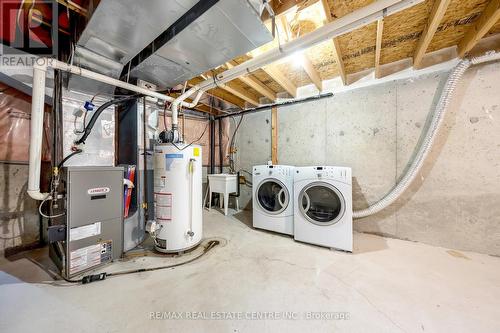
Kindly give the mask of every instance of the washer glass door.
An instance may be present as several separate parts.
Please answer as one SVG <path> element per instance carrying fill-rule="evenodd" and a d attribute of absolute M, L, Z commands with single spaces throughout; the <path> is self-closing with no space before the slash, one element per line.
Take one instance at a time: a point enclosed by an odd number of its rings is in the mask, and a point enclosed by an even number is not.
<path fill-rule="evenodd" d="M 260 183 L 256 192 L 257 202 L 261 209 L 270 214 L 278 214 L 282 212 L 287 208 L 289 201 L 289 194 L 287 189 L 282 182 L 276 179 L 267 179 Z"/>
<path fill-rule="evenodd" d="M 345 202 L 343 197 L 339 190 L 332 185 L 324 182 L 315 182 L 307 185 L 300 193 L 298 203 L 303 216 L 309 221 L 315 224 L 325 226 L 337 223 L 342 217 L 345 211 Z"/>

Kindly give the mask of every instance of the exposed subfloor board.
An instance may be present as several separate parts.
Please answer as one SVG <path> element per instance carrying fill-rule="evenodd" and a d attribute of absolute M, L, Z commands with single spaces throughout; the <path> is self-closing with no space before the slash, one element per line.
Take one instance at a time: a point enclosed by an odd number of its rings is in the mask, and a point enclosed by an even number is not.
<path fill-rule="evenodd" d="M 500 258 L 468 252 L 460 252 L 422 244 L 364 234 L 355 234 L 355 252 L 351 254 L 294 242 L 292 238 L 250 228 L 251 214 L 245 212 L 226 217 L 216 210 L 204 213 L 205 237 L 218 237 L 226 239 L 227 243 L 196 262 L 170 270 L 150 272 L 113 278 L 85 286 L 58 287 L 25 281 L 39 281 L 47 278 L 45 272 L 26 258 L 15 261 L 0 260 L 0 332 L 26 332 L 36 327 L 38 331 L 107 332 L 160 331 L 191 332 L 301 332 L 305 331 L 390 332 L 497 332 L 500 325 L 498 310 L 500 306 Z M 200 320 L 166 319 L 167 314 L 175 311 L 185 318 L 187 312 L 222 312 L 245 316 L 272 311 L 296 313 L 298 320 Z M 112 264 L 107 270 L 118 270 L 137 265 L 145 267 L 182 259 L 142 257 L 130 262 Z M 349 320 L 302 320 L 311 312 L 348 312 Z"/>

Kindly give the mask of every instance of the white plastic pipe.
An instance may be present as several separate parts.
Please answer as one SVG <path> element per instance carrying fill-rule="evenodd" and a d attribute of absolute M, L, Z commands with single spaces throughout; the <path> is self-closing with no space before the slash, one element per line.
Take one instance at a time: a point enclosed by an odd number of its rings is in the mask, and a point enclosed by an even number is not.
<path fill-rule="evenodd" d="M 33 72 L 33 90 L 31 112 L 30 147 L 29 160 L 29 171 L 28 188 L 27 192 L 34 200 L 43 200 L 49 198 L 50 193 L 40 193 L 40 177 L 43 130 L 44 106 L 46 73 L 49 68 L 57 69 L 122 88 L 173 103 L 175 98 L 156 92 L 97 73 L 53 59 L 47 58 L 38 58 L 34 65 Z M 177 106 L 182 103 L 183 106 L 190 108 L 196 106 L 202 94 L 201 90 L 197 97 L 192 103 L 178 102 Z M 177 118 L 175 122 L 177 125 Z"/>
<path fill-rule="evenodd" d="M 34 67 L 33 82 L 33 88 L 30 133 L 29 160 L 29 169 L 28 188 L 27 192 L 34 200 L 44 200 L 50 197 L 49 193 L 40 193 L 40 177 L 41 161 L 43 130 L 44 110 L 45 84 L 46 80 L 46 67 Z"/>
<path fill-rule="evenodd" d="M 353 212 L 353 217 L 357 219 L 369 216 L 378 213 L 396 201 L 408 188 L 420 172 L 439 132 L 442 126 L 443 121 L 457 86 L 466 70 L 472 65 L 491 61 L 500 60 L 500 53 L 491 52 L 479 57 L 461 60 L 454 69 L 450 73 L 446 82 L 435 110 L 432 116 L 432 120 L 427 129 L 420 144 L 416 148 L 416 153 L 413 158 L 409 163 L 410 165 L 405 173 L 400 180 L 382 199 L 366 208 L 361 210 L 357 210 Z"/>
<path fill-rule="evenodd" d="M 255 71 L 278 60 L 309 48 L 324 41 L 339 36 L 376 21 L 388 15 L 390 15 L 422 2 L 424 0 L 378 0 L 369 5 L 357 10 L 331 22 L 301 37 L 284 44 L 277 48 L 268 51 L 254 58 L 221 73 L 214 77 L 201 82 L 177 98 L 172 104 L 172 108 L 199 90 L 206 90 L 214 88 L 220 83 L 225 83 L 235 79 L 245 74 Z"/>

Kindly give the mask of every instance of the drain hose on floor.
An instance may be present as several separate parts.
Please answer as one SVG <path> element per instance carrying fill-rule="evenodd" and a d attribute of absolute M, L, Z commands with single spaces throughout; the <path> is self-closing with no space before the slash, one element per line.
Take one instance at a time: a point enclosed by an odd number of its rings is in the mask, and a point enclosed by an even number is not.
<path fill-rule="evenodd" d="M 393 203 L 403 194 L 419 173 L 433 145 L 435 139 L 439 133 L 442 123 L 457 86 L 466 70 L 472 65 L 478 64 L 490 61 L 500 60 L 500 53 L 494 52 L 489 52 L 482 56 L 462 60 L 451 71 L 445 84 L 438 103 L 434 112 L 431 122 L 420 143 L 415 149 L 416 152 L 406 172 L 396 185 L 381 199 L 377 202 L 362 210 L 354 210 L 353 217 L 357 219 L 372 215 L 381 211 Z"/>

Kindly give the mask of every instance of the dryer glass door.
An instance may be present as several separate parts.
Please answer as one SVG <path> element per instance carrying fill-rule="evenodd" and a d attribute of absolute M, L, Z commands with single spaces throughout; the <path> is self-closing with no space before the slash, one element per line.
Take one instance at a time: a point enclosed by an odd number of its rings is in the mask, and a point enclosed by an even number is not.
<path fill-rule="evenodd" d="M 289 201 L 289 194 L 287 189 L 282 182 L 276 179 L 267 179 L 259 184 L 256 194 L 258 204 L 262 210 L 267 213 L 272 214 L 278 214 L 282 212 L 287 208 Z"/>
<path fill-rule="evenodd" d="M 341 219 L 345 211 L 345 202 L 343 197 L 339 190 L 330 184 L 322 182 L 316 182 L 308 185 L 300 192 L 298 204 L 303 215 L 307 220 L 315 224 L 323 226 L 335 224 Z"/>

